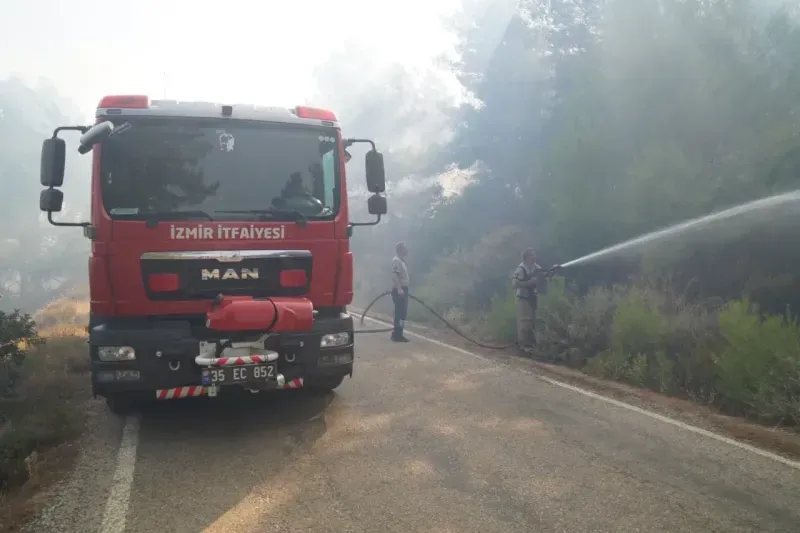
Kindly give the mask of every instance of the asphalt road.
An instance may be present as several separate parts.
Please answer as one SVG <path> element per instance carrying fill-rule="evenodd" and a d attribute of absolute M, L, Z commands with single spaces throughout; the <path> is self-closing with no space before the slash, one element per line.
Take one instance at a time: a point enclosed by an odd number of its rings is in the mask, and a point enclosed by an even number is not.
<path fill-rule="evenodd" d="M 800 532 L 800 469 L 682 427 L 466 353 L 416 338 L 404 345 L 390 343 L 384 334 L 358 337 L 356 374 L 329 397 L 316 398 L 297 390 L 268 395 L 167 402 L 136 417 L 121 421 L 97 407 L 76 473 L 49 496 L 52 505 L 29 530 L 47 532 L 363 532 L 368 533 L 533 532 Z"/>

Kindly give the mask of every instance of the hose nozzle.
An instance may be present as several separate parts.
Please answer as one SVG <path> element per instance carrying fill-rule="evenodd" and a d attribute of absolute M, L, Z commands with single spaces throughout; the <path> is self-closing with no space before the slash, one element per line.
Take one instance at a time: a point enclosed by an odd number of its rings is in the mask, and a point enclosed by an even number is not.
<path fill-rule="evenodd" d="M 546 271 L 546 275 L 552 275 L 558 272 L 563 268 L 562 265 L 555 265 Z"/>

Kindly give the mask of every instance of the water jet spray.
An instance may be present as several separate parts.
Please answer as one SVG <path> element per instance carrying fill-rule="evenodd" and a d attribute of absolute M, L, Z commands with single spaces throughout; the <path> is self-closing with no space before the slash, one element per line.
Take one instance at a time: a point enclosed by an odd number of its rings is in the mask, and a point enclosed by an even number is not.
<path fill-rule="evenodd" d="M 654 231 L 642 235 L 602 249 L 592 253 L 553 267 L 547 273 L 591 262 L 646 244 L 650 244 L 660 240 L 680 235 L 693 230 L 704 228 L 711 224 L 747 214 L 775 208 L 794 202 L 800 201 L 800 190 L 798 190 L 753 201 L 700 217 L 695 218 Z"/>

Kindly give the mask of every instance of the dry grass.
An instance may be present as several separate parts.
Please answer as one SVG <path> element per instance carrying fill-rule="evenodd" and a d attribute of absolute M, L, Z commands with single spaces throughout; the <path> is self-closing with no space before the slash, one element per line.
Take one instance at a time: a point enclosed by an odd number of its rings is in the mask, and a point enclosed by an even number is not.
<path fill-rule="evenodd" d="M 41 486 L 53 480 L 51 463 L 62 466 L 67 458 L 72 457 L 70 442 L 81 433 L 85 420 L 85 406 L 91 392 L 88 354 L 85 328 L 88 303 L 59 299 L 34 315 L 41 327 L 40 334 L 46 338 L 46 343 L 31 349 L 23 365 L 23 379 L 12 397 L 0 398 L 0 410 L 6 422 L 0 428 L 0 490 L 7 491 L 0 496 L 0 531 L 16 531 L 25 520 L 29 509 L 25 502 Z"/>
<path fill-rule="evenodd" d="M 62 299 L 58 299 L 50 303 L 35 313 L 33 317 L 36 322 L 40 332 L 53 329 L 62 328 L 78 328 L 83 332 L 88 320 L 90 306 L 88 300 Z"/>

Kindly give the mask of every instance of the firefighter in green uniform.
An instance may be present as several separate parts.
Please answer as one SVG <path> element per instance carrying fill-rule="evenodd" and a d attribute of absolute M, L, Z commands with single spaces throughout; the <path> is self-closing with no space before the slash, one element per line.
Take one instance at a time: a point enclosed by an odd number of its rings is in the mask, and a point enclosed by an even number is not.
<path fill-rule="evenodd" d="M 513 274 L 513 286 L 515 293 L 517 329 L 517 342 L 520 348 L 527 353 L 532 353 L 536 342 L 535 331 L 536 312 L 538 304 L 537 276 L 543 270 L 536 262 L 536 253 L 531 247 L 522 252 L 522 262 L 518 265 Z"/>

